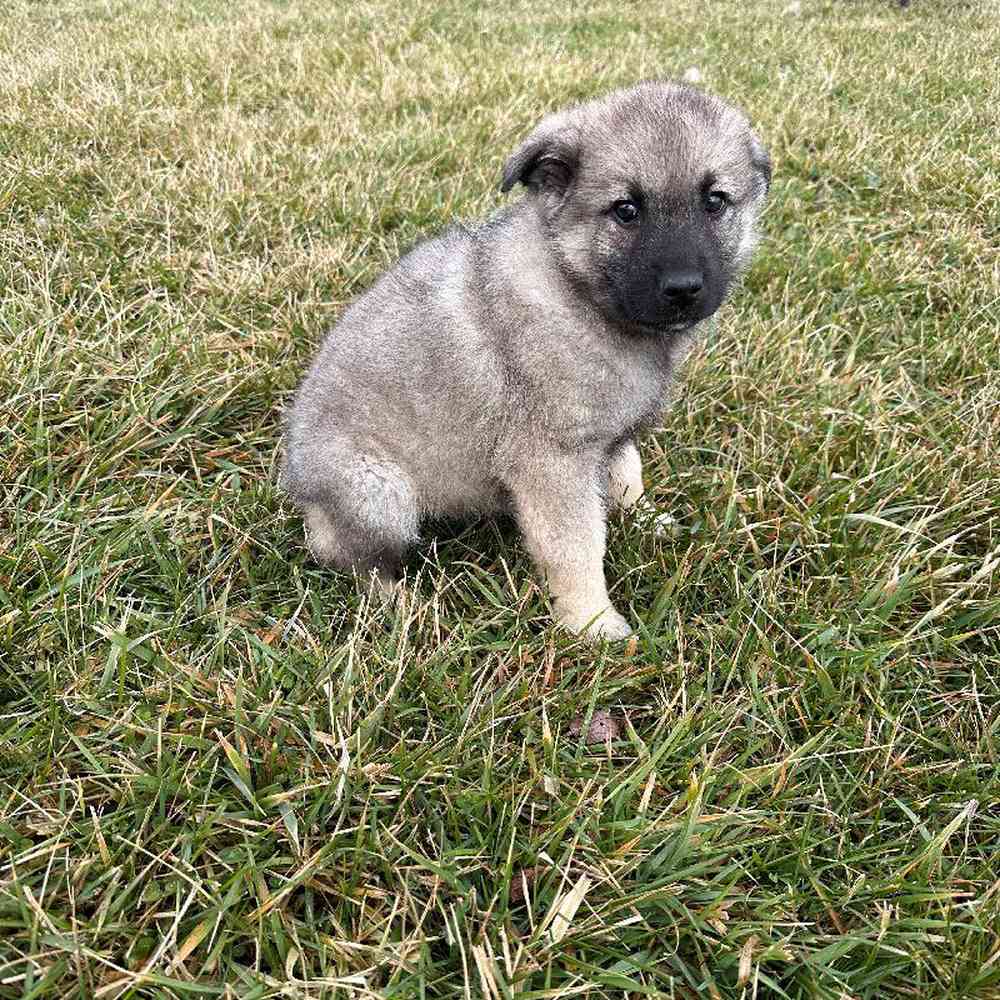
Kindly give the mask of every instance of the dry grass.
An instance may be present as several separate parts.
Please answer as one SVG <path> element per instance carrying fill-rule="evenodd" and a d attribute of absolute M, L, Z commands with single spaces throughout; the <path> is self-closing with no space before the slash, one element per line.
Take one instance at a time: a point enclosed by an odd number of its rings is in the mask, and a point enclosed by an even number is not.
<path fill-rule="evenodd" d="M 1000 997 L 1000 457 L 1000 252 L 996 52 L 1000 23 L 985 3 L 802 2 L 797 16 L 781 2 L 543 5 L 131 2 L 12 3 L 0 23 L 0 704 L 0 997 L 602 997 Z M 351 297 L 423 232 L 493 209 L 503 154 L 546 109 L 650 75 L 678 75 L 689 65 L 751 113 L 775 154 L 776 178 L 761 256 L 644 452 L 650 495 L 677 518 L 676 536 L 659 540 L 634 520 L 614 524 L 609 562 L 617 599 L 645 628 L 632 646 L 591 648 L 556 634 L 510 525 L 486 523 L 445 531 L 413 556 L 418 588 L 394 622 L 370 613 L 346 581 L 313 567 L 275 483 L 281 407 L 324 329 Z M 613 743 L 587 744 L 586 717 L 607 710 L 622 728 Z"/>

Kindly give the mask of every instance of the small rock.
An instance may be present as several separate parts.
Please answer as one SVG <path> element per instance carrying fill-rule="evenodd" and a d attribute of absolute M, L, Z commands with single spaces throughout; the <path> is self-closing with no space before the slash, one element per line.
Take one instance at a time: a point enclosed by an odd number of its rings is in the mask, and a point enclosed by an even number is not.
<path fill-rule="evenodd" d="M 523 902 L 526 896 L 526 890 L 532 886 L 539 872 L 539 866 L 531 866 L 514 872 L 511 879 L 509 895 L 509 899 L 511 903 L 518 903 Z"/>
<path fill-rule="evenodd" d="M 700 84 L 703 80 L 703 76 L 699 68 L 695 66 L 691 66 L 686 69 L 682 75 L 682 81 L 691 85 Z"/>
<path fill-rule="evenodd" d="M 792 16 L 797 16 L 801 14 L 801 3 L 795 0 L 795 2 L 789 3 L 784 9 L 784 14 Z"/>
<path fill-rule="evenodd" d="M 584 741 L 589 744 L 598 743 L 619 738 L 622 731 L 622 723 L 620 719 L 604 709 L 594 711 L 584 737 Z M 578 736 L 583 732 L 584 716 L 578 716 L 572 722 L 569 729 L 569 735 Z"/>

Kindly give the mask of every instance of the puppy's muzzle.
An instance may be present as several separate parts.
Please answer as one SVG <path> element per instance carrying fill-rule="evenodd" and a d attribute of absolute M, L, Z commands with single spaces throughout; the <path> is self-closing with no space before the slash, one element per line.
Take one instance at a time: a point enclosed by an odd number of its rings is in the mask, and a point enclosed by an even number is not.
<path fill-rule="evenodd" d="M 660 278 L 659 285 L 659 291 L 666 305 L 671 308 L 678 309 L 688 309 L 694 305 L 704 286 L 704 275 L 700 270 L 692 269 L 667 270 Z"/>

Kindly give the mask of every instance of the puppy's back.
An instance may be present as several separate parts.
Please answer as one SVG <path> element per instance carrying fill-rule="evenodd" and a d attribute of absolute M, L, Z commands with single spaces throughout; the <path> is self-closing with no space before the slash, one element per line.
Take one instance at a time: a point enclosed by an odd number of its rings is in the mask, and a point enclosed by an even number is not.
<path fill-rule="evenodd" d="M 482 324 L 479 280 L 474 263 L 477 234 L 455 225 L 438 236 L 417 245 L 355 301 L 327 335 L 291 407 L 287 427 L 286 489 L 298 502 L 310 502 L 318 466 L 328 469 L 330 448 L 362 454 L 391 456 L 413 481 L 422 504 L 430 513 L 473 508 L 481 488 L 475 481 L 487 476 L 493 438 L 503 403 L 501 367 L 488 329 Z"/>

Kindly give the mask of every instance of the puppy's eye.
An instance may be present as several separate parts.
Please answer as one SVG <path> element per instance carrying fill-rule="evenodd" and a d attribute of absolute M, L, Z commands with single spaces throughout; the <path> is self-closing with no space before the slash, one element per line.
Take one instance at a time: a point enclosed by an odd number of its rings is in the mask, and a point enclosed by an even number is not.
<path fill-rule="evenodd" d="M 716 190 L 705 193 L 703 201 L 706 212 L 712 215 L 717 215 L 724 211 L 729 203 L 729 196 L 724 192 Z"/>
<path fill-rule="evenodd" d="M 616 202 L 612 207 L 612 212 L 616 220 L 623 225 L 630 225 L 634 223 L 638 220 L 640 214 L 638 206 L 633 202 L 627 200 Z"/>

